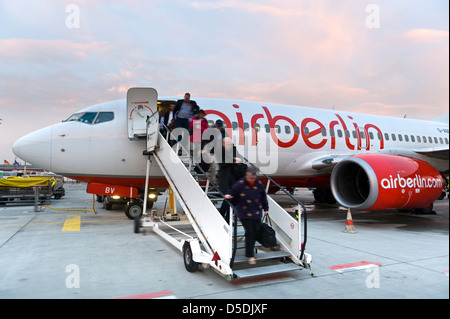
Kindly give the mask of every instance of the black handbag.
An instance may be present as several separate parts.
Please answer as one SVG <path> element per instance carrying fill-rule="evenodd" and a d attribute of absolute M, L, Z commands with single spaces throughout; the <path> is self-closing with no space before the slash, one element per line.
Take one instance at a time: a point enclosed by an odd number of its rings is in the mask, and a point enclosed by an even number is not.
<path fill-rule="evenodd" d="M 277 245 L 277 242 L 275 230 L 271 227 L 271 223 L 270 219 L 268 215 L 265 215 L 263 219 L 261 224 L 259 233 L 256 239 L 260 244 L 267 248 L 273 247 Z"/>

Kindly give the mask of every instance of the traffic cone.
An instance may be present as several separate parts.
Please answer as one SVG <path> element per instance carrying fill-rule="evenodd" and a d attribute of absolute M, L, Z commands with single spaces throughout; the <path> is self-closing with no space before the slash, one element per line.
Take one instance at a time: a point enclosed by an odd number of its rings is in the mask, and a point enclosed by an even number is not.
<path fill-rule="evenodd" d="M 353 222 L 351 214 L 350 208 L 348 208 L 348 212 L 347 214 L 345 230 L 343 232 L 347 233 L 351 233 L 352 234 L 356 233 Z"/>

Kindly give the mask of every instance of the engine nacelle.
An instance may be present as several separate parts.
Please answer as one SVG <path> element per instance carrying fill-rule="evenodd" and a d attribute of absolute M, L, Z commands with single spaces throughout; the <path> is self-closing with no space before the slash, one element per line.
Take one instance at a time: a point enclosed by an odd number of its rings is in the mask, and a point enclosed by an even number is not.
<path fill-rule="evenodd" d="M 442 192 L 443 186 L 443 180 L 441 174 L 432 166 L 425 161 L 393 155 L 379 154 L 362 154 L 347 158 L 336 165 L 331 174 L 331 189 L 336 200 L 343 206 L 360 210 L 380 210 L 392 208 L 399 209 L 413 209 L 425 207 L 438 199 Z"/>

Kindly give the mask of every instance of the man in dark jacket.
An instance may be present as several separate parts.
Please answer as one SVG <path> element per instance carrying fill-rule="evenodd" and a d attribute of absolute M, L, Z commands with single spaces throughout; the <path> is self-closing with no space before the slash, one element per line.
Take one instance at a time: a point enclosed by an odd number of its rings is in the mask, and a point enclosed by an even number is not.
<path fill-rule="evenodd" d="M 175 108 L 173 111 L 177 127 L 182 127 L 189 130 L 190 119 L 191 120 L 193 116 L 197 114 L 199 110 L 199 107 L 196 102 L 190 99 L 190 93 L 185 93 L 184 99 L 181 99 L 177 101 Z"/>
<path fill-rule="evenodd" d="M 229 194 L 225 195 L 225 199 L 233 199 L 236 204 L 237 215 L 245 229 L 245 241 L 246 247 L 245 254 L 249 258 L 249 264 L 255 264 L 254 251 L 254 247 L 257 234 L 260 232 L 261 222 L 263 212 L 268 215 L 269 211 L 267 196 L 264 186 L 256 177 L 256 170 L 253 168 L 248 168 L 246 176 L 237 181 L 232 188 Z"/>

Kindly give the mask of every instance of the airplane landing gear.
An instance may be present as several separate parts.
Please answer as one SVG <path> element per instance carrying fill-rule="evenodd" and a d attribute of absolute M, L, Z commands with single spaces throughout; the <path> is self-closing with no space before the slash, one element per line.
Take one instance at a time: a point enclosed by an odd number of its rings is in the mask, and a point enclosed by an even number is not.
<path fill-rule="evenodd" d="M 321 203 L 321 204 L 325 203 L 330 204 L 336 204 L 336 200 L 334 197 L 330 188 L 315 188 L 313 192 L 314 198 L 317 203 Z"/>
<path fill-rule="evenodd" d="M 134 220 L 136 217 L 140 218 L 143 212 L 143 203 L 139 200 L 132 199 L 126 204 L 125 209 L 125 215 L 130 219 Z M 153 206 L 154 201 L 148 201 L 147 204 L 147 209 L 151 209 Z"/>

